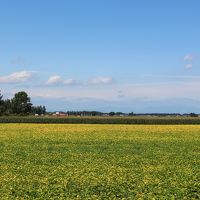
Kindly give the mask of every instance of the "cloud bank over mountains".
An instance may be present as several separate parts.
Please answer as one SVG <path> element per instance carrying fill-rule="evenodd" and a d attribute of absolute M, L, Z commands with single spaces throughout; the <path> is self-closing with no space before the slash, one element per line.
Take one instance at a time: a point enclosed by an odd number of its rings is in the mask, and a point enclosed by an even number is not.
<path fill-rule="evenodd" d="M 141 112 L 158 112 L 162 107 L 162 111 L 169 112 L 186 112 L 190 109 L 200 109 L 200 107 L 197 102 L 199 102 L 200 96 L 199 90 L 200 86 L 200 77 L 196 76 L 192 77 L 188 76 L 179 77 L 181 81 L 177 82 L 176 84 L 167 82 L 158 83 L 154 82 L 135 84 L 130 82 L 124 83 L 110 81 L 110 79 L 105 79 L 107 84 L 103 83 L 99 83 L 99 77 L 97 82 L 81 84 L 75 84 L 69 79 L 63 79 L 58 76 L 52 76 L 48 79 L 50 86 L 46 83 L 39 87 L 33 85 L 40 79 L 31 72 L 27 72 L 23 71 L 10 74 L 10 75 L 1 77 L 0 79 L 4 84 L 8 84 L 13 87 L 6 91 L 2 91 L 5 98 L 9 95 L 10 96 L 20 90 L 24 90 L 30 95 L 34 102 L 38 103 L 45 104 L 49 110 L 84 109 L 89 110 L 93 109 L 103 111 L 113 110 Z M 30 88 L 23 84 L 25 83 L 33 84 Z M 69 80 L 69 83 L 64 83 Z M 156 77 L 152 77 L 152 80 Z M 18 86 L 15 86 L 17 82 Z"/>

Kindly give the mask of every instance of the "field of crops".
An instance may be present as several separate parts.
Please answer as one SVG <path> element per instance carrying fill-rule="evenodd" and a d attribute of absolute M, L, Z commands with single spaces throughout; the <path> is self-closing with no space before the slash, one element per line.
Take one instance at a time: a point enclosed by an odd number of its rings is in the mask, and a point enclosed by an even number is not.
<path fill-rule="evenodd" d="M 97 125 L 75 124 L 2 124 L 0 126 L 0 199 L 200 199 L 200 126 L 196 125 Z"/>
<path fill-rule="evenodd" d="M 28 116 L 1 116 L 0 119 L 0 123 L 27 123 L 58 124 L 150 124 L 152 125 L 157 124 L 161 125 L 168 124 L 176 125 L 181 124 L 200 124 L 200 117 L 186 117 L 180 116 L 176 117 L 168 116 L 164 117 L 142 116 L 121 117 L 117 116 L 108 117 L 100 116 L 91 116 L 93 117 L 85 116 L 81 117 L 75 116 L 64 117 L 42 116 L 38 117 Z"/>

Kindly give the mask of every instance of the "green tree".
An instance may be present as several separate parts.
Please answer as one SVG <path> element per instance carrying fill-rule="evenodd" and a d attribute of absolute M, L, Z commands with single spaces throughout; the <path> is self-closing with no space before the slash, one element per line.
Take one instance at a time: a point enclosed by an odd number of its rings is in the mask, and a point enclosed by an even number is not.
<path fill-rule="evenodd" d="M 1 90 L 0 93 L 0 115 L 2 115 L 4 113 L 5 109 L 4 104 L 3 95 L 1 94 Z"/>
<path fill-rule="evenodd" d="M 12 113 L 12 110 L 11 103 L 10 99 L 7 99 L 5 100 L 4 101 L 5 113 L 4 114 L 8 115 Z"/>
<path fill-rule="evenodd" d="M 109 116 L 114 116 L 115 114 L 115 112 L 111 112 L 110 111 Z"/>
<path fill-rule="evenodd" d="M 32 106 L 30 98 L 26 92 L 22 91 L 20 92 L 19 92 L 15 94 L 13 99 L 11 101 L 12 112 L 15 114 L 19 114 L 26 115 L 30 113 L 31 112 L 31 108 Z"/>
<path fill-rule="evenodd" d="M 46 113 L 46 109 L 45 106 L 32 106 L 32 108 L 31 112 L 34 114 L 36 114 L 41 115 Z"/>
<path fill-rule="evenodd" d="M 42 106 L 42 111 L 43 113 L 41 114 L 46 114 L 46 107 L 44 106 Z"/>
<path fill-rule="evenodd" d="M 198 117 L 198 114 L 194 113 L 190 113 L 190 117 Z"/>

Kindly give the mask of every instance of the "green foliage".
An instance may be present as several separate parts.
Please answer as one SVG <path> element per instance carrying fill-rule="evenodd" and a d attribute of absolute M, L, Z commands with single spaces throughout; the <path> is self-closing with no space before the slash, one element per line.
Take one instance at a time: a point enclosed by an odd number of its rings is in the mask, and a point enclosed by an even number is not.
<path fill-rule="evenodd" d="M 190 117 L 198 117 L 198 114 L 192 113 L 190 113 Z"/>
<path fill-rule="evenodd" d="M 41 115 L 46 113 L 46 109 L 45 106 L 32 106 L 31 111 L 34 115 L 35 114 Z"/>
<path fill-rule="evenodd" d="M 11 100 L 9 99 L 3 100 L 3 95 L 1 95 L 1 90 L 0 92 L 0 115 L 21 115 L 38 114 L 44 114 L 46 113 L 46 109 L 45 106 L 32 106 L 31 100 L 27 93 L 23 91 L 16 93 L 12 99 Z"/>
<path fill-rule="evenodd" d="M 25 115 L 29 114 L 31 112 L 31 108 L 32 104 L 30 102 L 30 98 L 26 92 L 22 91 L 23 92 L 19 92 L 15 94 L 13 99 L 11 100 L 12 108 L 12 112 L 16 114 L 20 114 Z"/>
<path fill-rule="evenodd" d="M 17 116 L 11 116 L 7 117 L 0 117 L 0 123 L 45 123 L 49 124 L 53 123 L 62 124 L 153 124 L 157 125 L 162 124 L 191 124 L 200 124 L 200 118 L 198 117 L 146 117 L 115 117 L 117 116 L 109 117 L 58 117 L 53 117 L 49 116 L 41 117 L 35 117 L 27 116 L 29 117 Z"/>
<path fill-rule="evenodd" d="M 4 113 L 2 114 L 6 115 L 10 115 L 12 112 L 12 105 L 10 100 L 9 99 L 5 99 L 7 100 L 4 100 Z"/>
<path fill-rule="evenodd" d="M 1 90 L 0 93 L 0 115 L 2 115 L 4 113 L 5 109 L 4 105 L 3 96 L 1 93 Z"/>
<path fill-rule="evenodd" d="M 0 199 L 112 199 L 200 199 L 200 173 L 199 169 L 200 163 L 200 127 L 195 125 L 183 126 L 178 125 L 174 126 L 134 125 L 64 125 L 51 124 L 46 125 L 42 124 L 0 124 L 0 139 Z"/>
<path fill-rule="evenodd" d="M 109 116 L 114 116 L 115 114 L 115 112 L 111 112 L 110 111 Z"/>

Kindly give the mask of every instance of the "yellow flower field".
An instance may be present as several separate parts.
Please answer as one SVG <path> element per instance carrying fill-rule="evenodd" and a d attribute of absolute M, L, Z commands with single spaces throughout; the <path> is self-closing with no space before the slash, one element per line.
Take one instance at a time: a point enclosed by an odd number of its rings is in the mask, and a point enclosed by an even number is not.
<path fill-rule="evenodd" d="M 0 199 L 200 199 L 200 126 L 196 125 L 107 125 L 61 124 L 0 124 Z"/>

